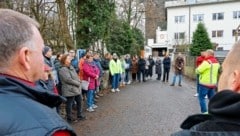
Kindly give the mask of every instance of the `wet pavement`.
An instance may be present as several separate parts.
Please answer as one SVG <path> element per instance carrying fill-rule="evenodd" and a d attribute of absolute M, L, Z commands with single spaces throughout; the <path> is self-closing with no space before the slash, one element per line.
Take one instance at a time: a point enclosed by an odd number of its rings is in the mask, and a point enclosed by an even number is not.
<path fill-rule="evenodd" d="M 91 113 L 85 112 L 87 120 L 78 122 L 72 125 L 79 136 L 168 136 L 172 133 L 178 131 L 181 123 L 187 116 L 192 114 L 199 113 L 199 107 L 197 98 L 193 96 L 195 95 L 196 89 L 193 81 L 186 79 L 183 80 L 182 87 L 178 86 L 170 86 L 170 83 L 164 83 L 153 78 L 153 79 L 143 83 L 132 83 L 132 84 L 120 89 L 122 91 L 115 93 L 109 93 L 100 98 L 97 103 L 98 107 L 95 112 Z M 170 76 L 170 80 L 173 78 Z"/>

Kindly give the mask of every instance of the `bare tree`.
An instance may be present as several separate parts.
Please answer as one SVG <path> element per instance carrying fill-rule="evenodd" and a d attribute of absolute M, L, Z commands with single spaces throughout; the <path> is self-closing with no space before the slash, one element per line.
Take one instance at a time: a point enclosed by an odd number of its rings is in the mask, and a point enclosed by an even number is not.
<path fill-rule="evenodd" d="M 39 29 L 43 37 L 44 41 L 55 49 L 60 48 L 64 48 L 65 44 L 69 50 L 73 48 L 73 41 L 68 28 L 68 22 L 67 11 L 65 7 L 66 3 L 65 0 L 1 0 L 0 3 L 0 7 L 3 8 L 9 8 L 22 13 L 26 14 L 35 19 L 39 22 L 41 26 L 40 29 Z"/>
<path fill-rule="evenodd" d="M 134 26 L 132 27 L 137 27 L 144 14 L 145 11 L 143 3 L 142 3 L 137 0 L 121 0 L 116 3 L 117 9 L 117 14 L 119 18 L 124 20 L 130 24 L 128 25 Z"/>
<path fill-rule="evenodd" d="M 60 28 L 62 31 L 64 42 L 65 43 L 66 43 L 68 49 L 72 49 L 74 48 L 74 44 L 71 36 L 70 33 L 68 26 L 68 18 L 65 5 L 66 5 L 65 1 L 63 0 L 56 0 L 57 3 L 59 7 L 59 17 L 61 26 Z"/>

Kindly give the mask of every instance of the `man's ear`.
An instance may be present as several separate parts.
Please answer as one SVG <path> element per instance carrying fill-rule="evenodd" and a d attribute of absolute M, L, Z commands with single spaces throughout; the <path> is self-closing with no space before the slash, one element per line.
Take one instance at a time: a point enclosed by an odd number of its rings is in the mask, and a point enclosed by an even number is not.
<path fill-rule="evenodd" d="M 25 47 L 22 47 L 19 52 L 19 61 L 23 68 L 27 70 L 31 69 L 30 68 L 30 52 L 29 48 Z"/>
<path fill-rule="evenodd" d="M 240 70 L 234 70 L 232 74 L 233 78 L 232 76 L 233 79 L 231 84 L 232 88 L 232 90 L 237 92 L 240 91 Z"/>

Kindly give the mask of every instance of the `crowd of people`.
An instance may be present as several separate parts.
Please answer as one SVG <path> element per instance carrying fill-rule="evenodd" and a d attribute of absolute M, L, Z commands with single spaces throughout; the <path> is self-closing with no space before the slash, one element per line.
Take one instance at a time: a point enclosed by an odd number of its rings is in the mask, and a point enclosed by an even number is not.
<path fill-rule="evenodd" d="M 65 110 L 66 116 L 66 120 L 71 123 L 76 121 L 76 119 L 79 120 L 85 119 L 85 117 L 82 113 L 84 110 L 82 101 L 86 99 L 86 111 L 90 112 L 94 112 L 98 107 L 96 103 L 99 97 L 103 96 L 104 92 L 108 91 L 115 92 L 119 92 L 121 87 L 137 82 L 145 82 L 153 77 L 156 72 L 157 77 L 156 80 L 161 80 L 161 76 L 163 72 L 162 82 L 168 82 L 169 78 L 169 74 L 171 66 L 171 59 L 167 53 L 163 58 L 158 57 L 155 59 L 150 55 L 147 59 L 142 56 L 138 57 L 137 55 L 132 56 L 132 57 L 128 54 L 119 56 L 115 53 L 111 54 L 107 52 L 102 58 L 98 52 L 87 51 L 77 58 L 76 52 L 73 50 L 69 50 L 68 53 L 62 54 L 60 53 L 56 55 L 55 59 L 53 58 L 52 49 L 48 46 L 44 46 L 43 52 L 45 63 L 45 67 L 49 67 L 52 71 L 53 75 L 49 76 L 52 80 L 49 84 L 54 81 L 60 95 L 66 98 L 66 106 Z M 174 67 L 174 73 L 173 80 L 171 86 L 175 86 L 174 85 L 176 81 L 176 77 L 179 77 L 178 85 L 181 86 L 181 79 L 183 72 L 184 64 L 184 60 L 181 53 L 179 53 L 176 58 L 173 65 Z M 72 117 L 72 109 L 73 105 L 76 106 L 77 112 L 77 118 Z M 83 85 L 89 82 L 88 88 L 84 88 Z M 56 111 L 60 112 L 58 106 Z M 51 85 L 51 90 L 55 90 Z M 153 69 L 155 66 L 155 70 Z"/>

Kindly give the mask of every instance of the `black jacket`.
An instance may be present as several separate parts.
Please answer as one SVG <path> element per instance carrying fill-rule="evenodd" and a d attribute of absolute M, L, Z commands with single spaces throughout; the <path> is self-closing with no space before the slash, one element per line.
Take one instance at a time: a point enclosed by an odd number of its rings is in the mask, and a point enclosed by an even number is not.
<path fill-rule="evenodd" d="M 209 105 L 209 114 L 204 114 L 194 115 L 189 117 L 182 123 L 181 128 L 185 130 L 176 133 L 171 136 L 240 136 L 240 94 L 233 92 L 234 91 L 224 90 L 226 91 L 222 91 L 217 94 L 210 100 Z"/>
<path fill-rule="evenodd" d="M 140 58 L 138 61 L 138 66 L 139 70 L 145 70 L 146 61 L 144 59 Z"/>
<path fill-rule="evenodd" d="M 56 111 L 51 108 L 56 106 L 62 102 L 62 98 L 56 95 L 52 94 L 45 90 L 41 89 L 43 87 L 39 87 L 17 78 L 1 74 L 0 77 L 0 119 L 1 117 L 0 124 L 0 135 L 2 136 L 6 135 L 11 136 L 15 135 L 20 136 L 49 136 L 53 135 L 55 131 L 63 130 L 68 131 L 72 136 L 76 135 L 73 130 L 56 112 Z"/>
<path fill-rule="evenodd" d="M 171 65 L 171 61 L 170 57 L 164 57 L 163 62 L 163 68 L 166 69 L 170 69 Z"/>
<path fill-rule="evenodd" d="M 109 59 L 105 59 L 105 58 L 101 61 L 100 62 L 103 69 L 104 70 L 109 70 L 109 61 L 110 63 Z"/>

